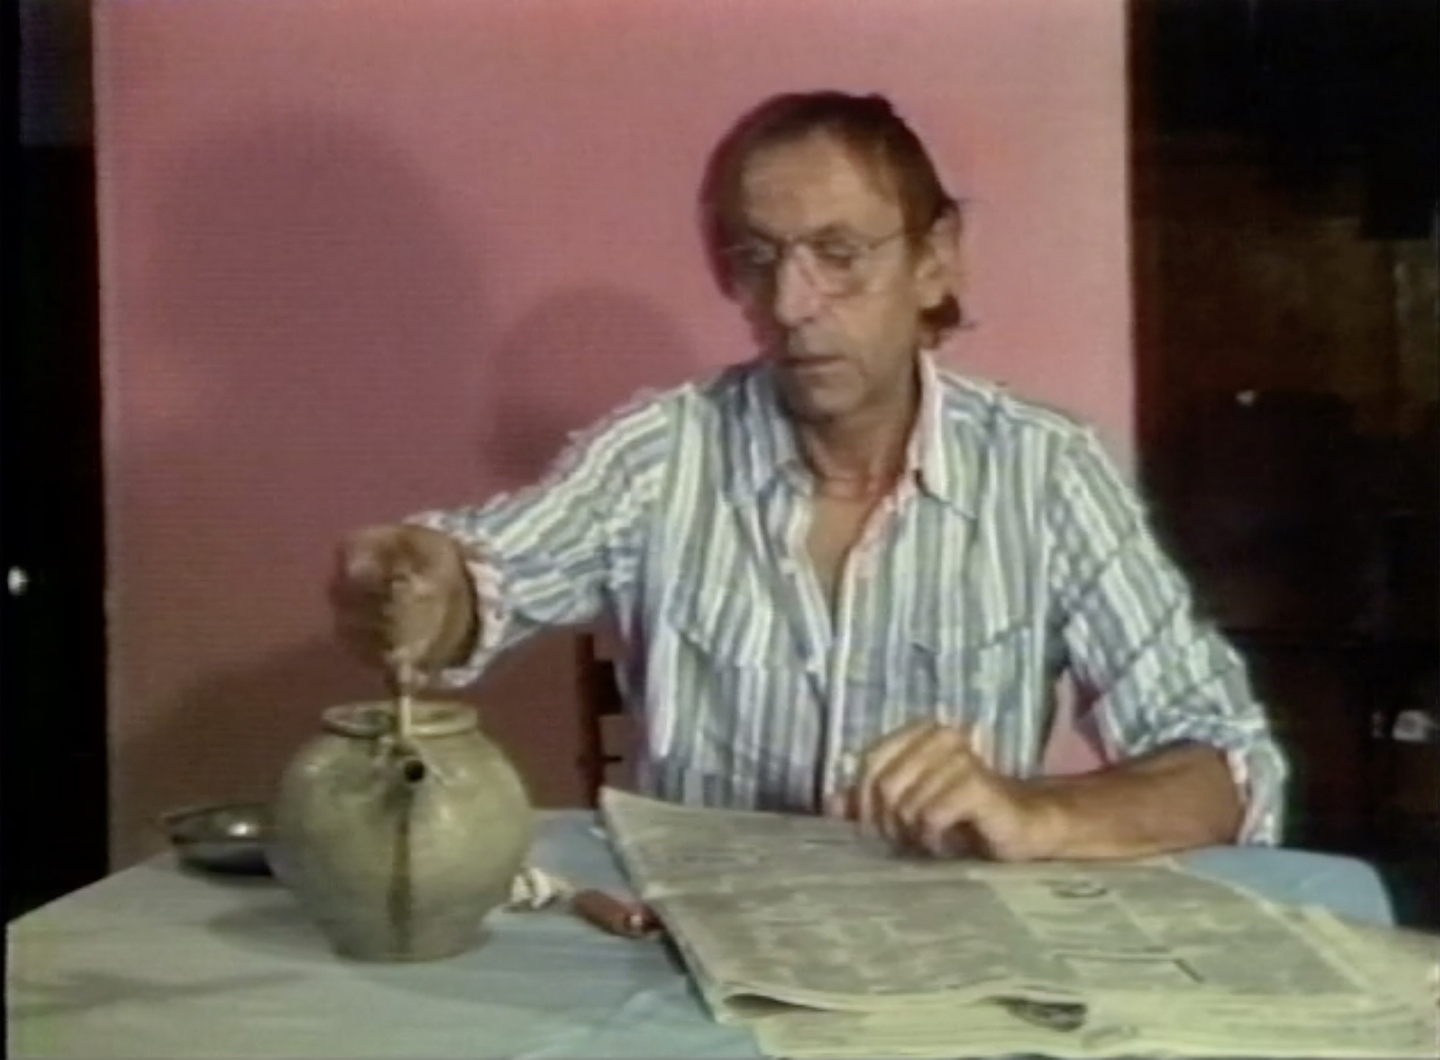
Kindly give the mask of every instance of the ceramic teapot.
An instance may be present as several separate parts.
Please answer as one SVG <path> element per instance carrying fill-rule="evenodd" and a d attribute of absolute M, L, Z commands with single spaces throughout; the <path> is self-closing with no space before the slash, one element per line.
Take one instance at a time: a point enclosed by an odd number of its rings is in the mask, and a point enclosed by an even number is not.
<path fill-rule="evenodd" d="M 527 790 L 501 748 L 483 733 L 476 710 L 463 703 L 406 699 L 335 706 L 322 713 L 322 732 L 302 747 L 285 768 L 272 808 L 272 834 L 268 856 L 274 871 L 342 956 L 367 961 L 423 961 L 455 956 L 481 943 L 485 917 L 505 900 L 532 841 L 534 816 Z"/>

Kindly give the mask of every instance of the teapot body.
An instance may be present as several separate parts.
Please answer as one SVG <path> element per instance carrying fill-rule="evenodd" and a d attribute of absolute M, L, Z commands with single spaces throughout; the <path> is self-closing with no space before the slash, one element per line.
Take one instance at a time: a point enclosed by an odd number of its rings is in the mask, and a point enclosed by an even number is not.
<path fill-rule="evenodd" d="M 363 703 L 332 708 L 324 713 L 324 731 L 301 748 L 286 767 L 273 804 L 270 861 L 276 873 L 342 956 L 371 961 L 421 961 L 455 956 L 481 943 L 484 918 L 508 898 L 512 880 L 523 864 L 533 836 L 533 811 L 521 778 L 501 749 L 481 731 L 474 710 L 462 704 L 424 701 L 413 704 L 414 721 L 405 735 L 397 736 L 389 703 Z"/>

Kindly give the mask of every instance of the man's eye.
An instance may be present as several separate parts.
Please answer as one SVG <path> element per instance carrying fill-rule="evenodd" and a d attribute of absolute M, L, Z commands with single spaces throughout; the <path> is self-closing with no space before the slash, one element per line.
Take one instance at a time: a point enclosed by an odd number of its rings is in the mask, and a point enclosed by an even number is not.
<path fill-rule="evenodd" d="M 737 246 L 731 249 L 731 257 L 735 264 L 745 269 L 761 269 L 769 267 L 775 262 L 777 255 L 773 249 L 763 245 L 753 244 Z"/>
<path fill-rule="evenodd" d="M 859 249 L 850 244 L 816 244 L 813 249 L 816 257 L 821 264 L 829 267 L 840 268 L 847 268 L 853 266 L 861 255 Z"/>

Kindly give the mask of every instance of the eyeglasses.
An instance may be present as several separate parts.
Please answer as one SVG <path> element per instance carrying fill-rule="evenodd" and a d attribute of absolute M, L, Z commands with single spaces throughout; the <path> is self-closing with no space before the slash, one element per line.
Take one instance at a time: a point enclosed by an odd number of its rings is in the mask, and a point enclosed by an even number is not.
<path fill-rule="evenodd" d="M 809 281 L 820 294 L 833 297 L 859 293 L 872 278 L 871 264 L 876 250 L 906 233 L 907 229 L 903 226 L 887 235 L 869 238 L 845 235 L 796 236 L 781 240 L 752 238 L 727 247 L 723 252 L 732 279 L 738 286 L 752 291 L 772 284 L 787 254 L 794 251 Z"/>

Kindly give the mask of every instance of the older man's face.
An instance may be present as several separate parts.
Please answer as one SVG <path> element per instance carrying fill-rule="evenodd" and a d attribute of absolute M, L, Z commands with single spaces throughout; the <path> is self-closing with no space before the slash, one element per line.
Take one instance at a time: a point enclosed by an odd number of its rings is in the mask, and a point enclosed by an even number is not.
<path fill-rule="evenodd" d="M 830 421 L 888 403 L 907 390 L 919 341 L 921 310 L 938 305 L 950 289 L 949 261 L 934 240 L 915 250 L 904 231 L 902 208 L 880 175 L 831 137 L 820 135 L 765 150 L 751 157 L 742 174 L 739 235 L 729 257 L 740 298 L 768 356 L 773 359 L 786 403 L 793 415 L 810 422 Z"/>

